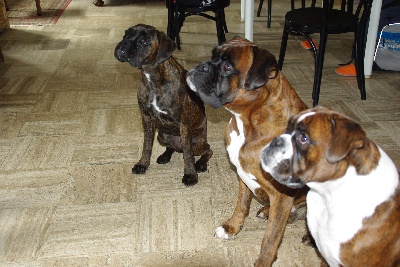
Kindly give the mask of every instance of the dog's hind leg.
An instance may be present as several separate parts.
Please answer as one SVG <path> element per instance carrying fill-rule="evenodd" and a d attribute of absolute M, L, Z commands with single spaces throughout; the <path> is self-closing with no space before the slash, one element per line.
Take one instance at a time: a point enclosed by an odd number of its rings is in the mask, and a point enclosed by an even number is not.
<path fill-rule="evenodd" d="M 305 220 L 306 218 L 306 203 L 304 202 L 302 203 L 296 204 L 296 202 L 293 206 L 288 220 L 288 224 L 290 224 L 295 222 L 298 220 Z M 271 206 L 267 205 L 259 209 L 259 211 L 257 213 L 257 217 L 261 219 L 268 219 L 269 215 L 270 207 Z"/>
<path fill-rule="evenodd" d="M 173 148 L 169 147 L 167 147 L 164 153 L 159 156 L 156 161 L 159 164 L 164 164 L 169 163 L 172 156 L 172 154 L 176 151 Z"/>
<path fill-rule="evenodd" d="M 289 224 L 294 222 L 298 220 L 304 220 L 306 217 L 306 197 L 308 190 L 306 187 L 297 191 L 294 201 L 294 202 L 288 221 Z M 269 203 L 259 209 L 257 213 L 257 217 L 263 219 L 268 219 L 270 208 L 270 207 Z"/>

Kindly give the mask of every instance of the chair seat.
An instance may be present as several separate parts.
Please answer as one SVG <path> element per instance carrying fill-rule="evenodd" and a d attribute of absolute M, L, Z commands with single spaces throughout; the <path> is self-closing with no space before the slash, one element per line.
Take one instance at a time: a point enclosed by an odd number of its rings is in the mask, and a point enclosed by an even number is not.
<path fill-rule="evenodd" d="M 230 0 L 217 0 L 212 2 L 208 2 L 192 0 L 178 0 L 180 4 L 185 5 L 185 7 L 191 7 L 202 8 L 213 7 L 224 8 L 230 5 Z"/>
<path fill-rule="evenodd" d="M 304 32 L 308 32 L 319 33 L 321 28 L 322 22 L 323 12 L 324 12 L 323 8 L 316 8 L 295 9 L 286 13 L 285 17 L 287 25 L 292 28 L 300 29 Z M 357 19 L 354 14 L 339 10 L 333 9 L 329 11 L 327 29 L 329 34 L 337 34 L 349 32 L 354 32 Z M 343 19 L 336 19 L 340 17 Z"/>
<path fill-rule="evenodd" d="M 180 5 L 180 9 L 184 10 L 184 12 L 186 12 L 194 14 L 207 12 L 214 11 L 218 9 L 223 9 L 229 6 L 230 4 L 230 0 L 221 0 L 209 3 L 200 4 L 194 4 L 194 1 L 186 1 L 178 0 Z"/>

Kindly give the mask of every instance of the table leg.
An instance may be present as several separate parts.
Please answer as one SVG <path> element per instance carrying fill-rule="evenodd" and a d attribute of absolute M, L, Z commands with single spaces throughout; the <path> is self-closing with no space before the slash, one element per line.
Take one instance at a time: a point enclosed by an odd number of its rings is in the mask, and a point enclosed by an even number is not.
<path fill-rule="evenodd" d="M 368 28 L 367 39 L 365 47 L 364 66 L 364 73 L 366 78 L 369 78 L 372 73 L 372 68 L 374 59 L 376 44 L 377 33 L 379 24 L 381 9 L 382 4 L 382 0 L 374 0 L 372 3 L 370 18 Z"/>
<path fill-rule="evenodd" d="M 253 41 L 253 30 L 254 12 L 254 0 L 245 0 L 245 38 L 250 41 Z"/>
<path fill-rule="evenodd" d="M 241 21 L 245 21 L 245 6 L 246 0 L 241 0 Z"/>

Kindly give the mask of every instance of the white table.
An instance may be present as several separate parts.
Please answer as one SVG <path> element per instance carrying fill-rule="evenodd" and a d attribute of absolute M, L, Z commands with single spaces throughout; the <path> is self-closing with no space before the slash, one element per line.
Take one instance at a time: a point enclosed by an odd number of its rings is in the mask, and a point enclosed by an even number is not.
<path fill-rule="evenodd" d="M 372 73 L 372 69 L 374 57 L 376 46 L 376 41 L 378 28 L 379 24 L 381 9 L 382 4 L 382 0 L 373 0 L 370 17 L 370 20 L 368 29 L 367 40 L 365 49 L 364 66 L 364 73 L 367 79 L 368 78 L 369 78 Z"/>
<path fill-rule="evenodd" d="M 382 0 L 374 0 L 372 6 L 366 44 L 364 62 L 364 72 L 367 79 L 372 73 L 372 68 L 374 56 L 376 45 L 376 39 L 378 28 L 379 22 L 382 3 Z M 245 38 L 249 40 L 249 41 L 253 41 L 253 32 L 254 10 L 254 0 L 241 0 L 241 18 L 245 23 Z"/>

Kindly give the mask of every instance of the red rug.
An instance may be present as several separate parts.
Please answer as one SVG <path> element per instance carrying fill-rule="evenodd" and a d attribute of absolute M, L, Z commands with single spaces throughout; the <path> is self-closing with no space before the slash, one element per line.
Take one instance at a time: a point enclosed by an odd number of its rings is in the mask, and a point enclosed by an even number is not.
<path fill-rule="evenodd" d="M 56 24 L 58 20 L 71 1 L 72 0 L 41 0 L 40 3 L 42 11 L 42 15 L 38 16 L 36 13 L 36 7 L 35 0 L 7 0 L 8 9 L 7 13 L 9 20 L 11 26 L 23 26 L 36 25 L 41 26 L 48 25 L 52 25 Z"/>

